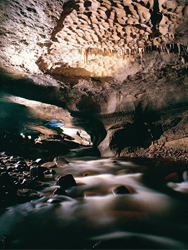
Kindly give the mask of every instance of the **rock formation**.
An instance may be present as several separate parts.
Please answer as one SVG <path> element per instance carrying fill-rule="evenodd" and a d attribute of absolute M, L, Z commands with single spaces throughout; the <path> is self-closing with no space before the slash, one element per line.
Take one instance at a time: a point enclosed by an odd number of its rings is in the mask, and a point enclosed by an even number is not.
<path fill-rule="evenodd" d="M 186 0 L 63 0 L 45 0 L 41 1 L 37 0 L 22 1 L 18 0 L 1 0 L 0 5 L 0 28 L 1 36 L 0 65 L 2 69 L 1 78 L 2 104 L 6 101 L 26 106 L 30 116 L 48 121 L 54 118 L 64 121 L 66 127 L 81 128 L 89 133 L 94 144 L 99 147 L 102 155 L 127 154 L 125 149 L 146 148 L 153 144 L 163 145 L 187 150 L 187 125 L 188 77 L 187 72 L 188 50 L 187 24 L 188 20 L 188 5 Z M 4 122 L 9 116 L 1 111 L 0 117 Z M 6 126 L 1 125 L 2 132 Z"/>

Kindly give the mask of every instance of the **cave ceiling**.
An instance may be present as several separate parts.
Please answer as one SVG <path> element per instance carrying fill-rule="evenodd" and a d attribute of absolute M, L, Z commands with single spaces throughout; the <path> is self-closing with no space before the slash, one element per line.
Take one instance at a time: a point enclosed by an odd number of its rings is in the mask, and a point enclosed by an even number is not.
<path fill-rule="evenodd" d="M 6 93 L 6 100 L 25 106 L 29 109 L 32 116 L 47 120 L 55 118 L 66 121 L 67 127 L 81 127 L 91 135 L 97 145 L 107 136 L 101 148 L 104 152 L 109 146 L 114 147 L 119 139 L 127 137 L 127 123 L 134 124 L 130 134 L 136 132 L 137 137 L 146 130 L 154 131 L 149 135 L 149 145 L 152 140 L 159 139 L 163 136 L 170 141 L 179 140 L 188 136 L 188 129 L 186 124 L 188 96 L 188 75 L 187 71 L 188 53 L 188 4 L 186 0 L 47 0 L 0 0 L 0 66 L 3 72 L 10 73 L 12 77 L 8 78 L 5 73 L 1 74 L 1 86 L 3 93 Z M 138 130 L 138 120 L 143 124 L 149 124 L 147 128 L 143 126 L 143 131 Z M 78 112 L 85 112 L 83 117 L 78 119 Z M 122 147 L 129 146 L 127 141 Z M 129 142 L 137 147 L 137 143 Z M 87 120 L 87 126 L 82 120 Z"/>
<path fill-rule="evenodd" d="M 171 53 L 181 54 L 183 61 L 185 52 L 187 49 L 186 29 L 188 10 L 187 1 L 168 0 L 96 0 L 44 1 L 30 0 L 16 1 L 10 0 L 6 1 L 2 0 L 0 4 L 1 6 L 1 50 L 0 55 L 2 67 L 13 67 L 21 72 L 30 73 L 37 73 L 41 72 L 58 75 L 95 76 L 113 76 L 116 72 L 127 69 L 137 60 L 139 69 L 144 55 L 153 51 Z"/>

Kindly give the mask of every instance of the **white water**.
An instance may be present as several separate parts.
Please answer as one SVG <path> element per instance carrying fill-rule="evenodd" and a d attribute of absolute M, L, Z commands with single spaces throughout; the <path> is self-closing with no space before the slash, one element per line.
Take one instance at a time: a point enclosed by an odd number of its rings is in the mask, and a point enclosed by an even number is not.
<path fill-rule="evenodd" d="M 73 160 L 68 164 L 64 166 L 55 168 L 56 176 L 60 174 L 71 173 L 75 178 L 77 186 L 67 189 L 66 191 L 69 197 L 60 195 L 53 195 L 53 191 L 57 186 L 54 179 L 50 180 L 52 187 L 46 188 L 40 192 L 45 196 L 40 199 L 9 208 L 7 212 L 2 215 L 0 219 L 0 236 L 6 235 L 10 243 L 8 248 L 25 248 L 74 249 L 107 248 L 116 249 L 120 248 L 127 249 L 187 249 L 188 245 L 187 232 L 188 234 L 187 200 L 174 198 L 165 191 L 158 191 L 145 184 L 143 180 L 144 165 L 140 166 L 132 162 L 128 162 L 118 159 L 104 159 L 86 160 Z M 187 182 L 175 183 L 171 182 L 164 184 L 171 189 L 177 189 L 177 195 L 187 191 Z M 124 184 L 130 192 L 129 194 L 115 194 L 113 189 Z M 61 201 L 58 203 L 51 203 L 53 198 L 57 198 Z M 158 186 L 162 185 L 159 181 Z M 150 178 L 154 178 L 152 174 Z"/>

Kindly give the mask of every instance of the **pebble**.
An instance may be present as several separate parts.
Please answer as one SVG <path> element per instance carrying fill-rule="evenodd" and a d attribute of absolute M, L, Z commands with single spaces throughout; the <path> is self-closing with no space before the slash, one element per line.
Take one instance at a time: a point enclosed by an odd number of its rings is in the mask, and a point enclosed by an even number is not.
<path fill-rule="evenodd" d="M 36 162 L 31 161 L 30 164 L 23 159 L 25 158 L 14 156 L 8 156 L 4 152 L 0 157 L 0 200 L 1 208 L 19 203 L 23 203 L 40 197 L 40 194 L 35 190 L 40 190 L 51 185 L 48 183 L 39 181 L 40 178 L 43 178 L 44 175 L 43 172 L 48 171 L 45 173 L 55 174 L 55 171 L 46 167 L 42 167 Z"/>

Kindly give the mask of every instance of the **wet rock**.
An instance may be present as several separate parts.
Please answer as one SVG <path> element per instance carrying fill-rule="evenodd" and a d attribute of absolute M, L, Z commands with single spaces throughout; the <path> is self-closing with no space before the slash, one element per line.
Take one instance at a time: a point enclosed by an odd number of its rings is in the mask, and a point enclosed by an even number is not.
<path fill-rule="evenodd" d="M 54 168 L 56 167 L 56 162 L 54 161 L 50 162 L 47 162 L 42 164 L 41 167 Z M 56 159 L 56 158 L 55 157 L 55 159 Z"/>
<path fill-rule="evenodd" d="M 3 172 L 2 174 L 1 172 L 0 179 L 0 184 L 1 186 L 5 186 L 9 187 L 13 185 L 14 185 L 13 179 L 7 172 Z"/>
<path fill-rule="evenodd" d="M 177 172 L 172 172 L 174 173 L 171 173 L 164 178 L 165 181 L 170 182 L 176 182 L 180 181 L 179 174 L 178 176 Z"/>
<path fill-rule="evenodd" d="M 8 172 L 10 172 L 14 171 L 15 168 L 13 166 L 9 166 L 6 168 Z"/>
<path fill-rule="evenodd" d="M 54 161 L 55 165 L 58 165 L 56 166 L 61 167 L 69 163 L 67 160 L 62 157 L 58 156 L 60 157 L 55 157 L 53 161 Z"/>
<path fill-rule="evenodd" d="M 31 188 L 31 189 L 35 188 L 35 180 L 34 180 L 30 178 L 22 178 L 24 179 L 21 178 L 20 182 L 20 186 L 23 188 Z"/>
<path fill-rule="evenodd" d="M 6 168 L 6 165 L 2 162 L 0 162 L 0 169 L 1 173 L 4 169 L 5 172 Z"/>
<path fill-rule="evenodd" d="M 30 172 L 31 176 L 36 177 L 43 178 L 44 176 L 44 172 L 43 174 L 44 168 L 43 168 L 39 166 L 34 166 L 36 165 L 30 167 Z"/>
<path fill-rule="evenodd" d="M 40 194 L 34 190 L 32 189 L 18 189 L 17 192 L 17 196 L 18 202 L 25 202 L 35 199 L 40 198 Z"/>
<path fill-rule="evenodd" d="M 46 187 L 48 187 L 51 185 L 48 183 L 46 183 L 38 180 L 38 177 L 33 178 L 35 179 L 28 178 L 24 178 L 20 184 L 20 187 L 23 188 L 30 189 L 39 190 Z"/>
<path fill-rule="evenodd" d="M 50 169 L 48 169 L 44 171 L 44 174 L 48 175 L 46 174 L 52 174 L 53 176 L 56 172 L 57 171 Z"/>
<path fill-rule="evenodd" d="M 129 194 L 130 193 L 129 189 L 125 186 L 120 186 L 116 187 L 113 191 L 114 194 Z"/>
<path fill-rule="evenodd" d="M 0 165 L 1 167 L 5 167 L 5 164 L 1 158 L 0 159 Z"/>
<path fill-rule="evenodd" d="M 60 199 L 56 198 L 52 198 L 47 201 L 49 203 L 61 203 L 63 201 Z"/>
<path fill-rule="evenodd" d="M 58 184 L 61 188 L 65 189 L 68 189 L 69 188 L 77 185 L 73 176 L 71 175 L 73 174 L 66 174 L 68 175 L 60 176 L 57 178 L 57 186 Z"/>
<path fill-rule="evenodd" d="M 12 156 L 9 158 L 9 162 L 14 163 L 15 163 L 20 159 L 18 158 L 14 158 L 14 156 Z"/>
<path fill-rule="evenodd" d="M 25 177 L 29 178 L 30 176 L 30 172 L 28 171 L 23 171 L 22 173 L 24 177 Z"/>
<path fill-rule="evenodd" d="M 43 181 L 34 180 L 32 183 L 31 187 L 36 190 L 38 190 L 42 189 L 46 187 L 49 187 L 51 185 L 49 183 L 41 182 Z"/>
<path fill-rule="evenodd" d="M 67 195 L 66 190 L 65 192 L 64 188 L 57 188 L 54 192 L 53 194 L 56 195 Z"/>
<path fill-rule="evenodd" d="M 34 163 L 41 163 L 42 159 L 41 158 L 37 158 L 39 159 L 36 159 Z"/>
<path fill-rule="evenodd" d="M 21 179 L 20 182 L 21 186 L 27 186 L 27 179 L 25 178 L 23 179 Z"/>
<path fill-rule="evenodd" d="M 73 199 L 69 197 L 65 196 L 60 196 L 62 197 L 53 197 L 47 200 L 48 203 L 58 203 L 66 201 L 72 201 Z"/>
<path fill-rule="evenodd" d="M 15 168 L 19 170 L 28 170 L 28 167 L 26 163 L 24 162 L 26 161 L 19 161 L 15 164 Z"/>

